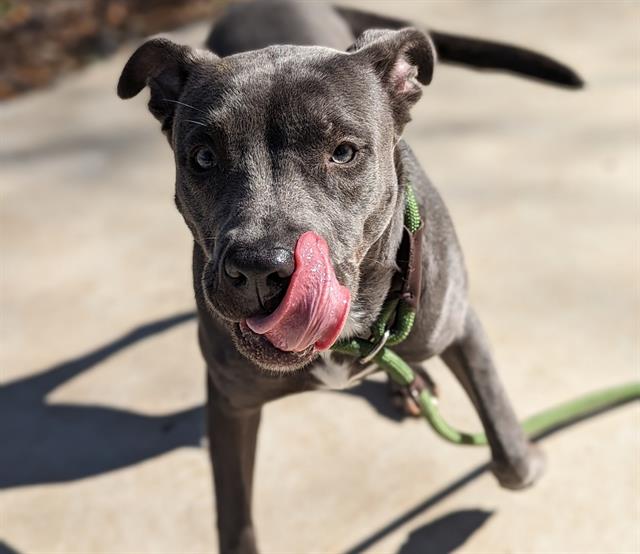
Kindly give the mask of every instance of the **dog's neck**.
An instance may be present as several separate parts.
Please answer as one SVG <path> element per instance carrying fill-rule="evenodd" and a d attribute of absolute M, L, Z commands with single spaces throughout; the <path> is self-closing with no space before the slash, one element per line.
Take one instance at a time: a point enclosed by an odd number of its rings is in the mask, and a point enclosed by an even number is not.
<path fill-rule="evenodd" d="M 381 236 L 367 251 L 360 266 L 359 294 L 357 304 L 351 308 L 355 313 L 353 334 L 359 336 L 366 337 L 370 328 L 379 315 L 385 300 L 391 287 L 393 277 L 398 269 L 396 261 L 397 253 L 401 243 L 403 233 L 405 198 L 405 191 L 407 180 L 403 165 L 403 144 L 401 140 L 394 151 L 394 160 L 398 191 L 396 202 L 391 219 Z"/>

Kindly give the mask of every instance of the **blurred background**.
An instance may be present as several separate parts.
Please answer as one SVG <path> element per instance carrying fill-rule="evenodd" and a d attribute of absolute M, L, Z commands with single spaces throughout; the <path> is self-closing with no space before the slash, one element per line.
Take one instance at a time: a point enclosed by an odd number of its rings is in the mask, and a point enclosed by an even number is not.
<path fill-rule="evenodd" d="M 0 404 L 0 553 L 215 553 L 212 485 L 203 435 L 204 367 L 196 343 L 190 268 L 191 236 L 173 205 L 173 160 L 158 124 L 146 110 L 145 94 L 123 103 L 114 88 L 125 61 L 145 35 L 162 32 L 180 42 L 200 46 L 224 1 L 68 0 L 24 2 L 0 1 Z M 404 135 L 449 205 L 467 258 L 473 301 L 487 328 L 503 378 L 520 417 L 588 391 L 638 378 L 640 313 L 640 6 L 637 2 L 545 1 L 341 2 L 409 19 L 428 27 L 516 43 L 547 52 L 574 67 L 588 83 L 584 91 L 567 91 L 504 75 L 439 66 Z M 640 552 L 640 411 L 636 403 L 576 425 L 543 441 L 548 460 L 548 474 L 530 492 L 501 491 L 485 467 L 489 452 L 444 444 L 421 421 L 403 420 L 391 409 L 383 382 L 375 379 L 353 390 L 297 395 L 266 406 L 259 442 L 255 491 L 255 520 L 262 551 L 283 553 L 604 552 Z M 443 413 L 456 425 L 472 429 L 480 426 L 460 388 L 437 360 L 426 364 L 441 388 Z"/>

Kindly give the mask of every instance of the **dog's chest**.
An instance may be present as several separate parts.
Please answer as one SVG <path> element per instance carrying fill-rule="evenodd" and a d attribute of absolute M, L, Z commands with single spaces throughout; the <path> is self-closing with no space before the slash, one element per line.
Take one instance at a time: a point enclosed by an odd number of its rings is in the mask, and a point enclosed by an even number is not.
<path fill-rule="evenodd" d="M 346 361 L 338 360 L 329 352 L 323 352 L 320 356 L 311 372 L 319 383 L 319 388 L 324 388 L 334 390 L 339 390 L 349 388 L 356 385 L 368 375 L 374 372 L 377 368 L 374 364 L 362 365 L 355 361 Z"/>

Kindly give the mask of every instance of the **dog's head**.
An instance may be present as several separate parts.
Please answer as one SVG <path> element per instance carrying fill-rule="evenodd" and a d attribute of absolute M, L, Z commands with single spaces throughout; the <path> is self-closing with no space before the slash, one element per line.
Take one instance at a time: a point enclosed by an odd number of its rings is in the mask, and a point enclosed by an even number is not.
<path fill-rule="evenodd" d="M 412 107 L 421 95 L 421 85 L 431 81 L 435 54 L 429 37 L 411 28 L 395 31 L 366 31 L 346 53 L 320 47 L 276 46 L 223 58 L 162 39 L 149 40 L 134 53 L 123 70 L 117 89 L 121 98 L 131 98 L 146 86 L 150 89 L 149 111 L 159 120 L 173 150 L 176 164 L 176 204 L 207 260 L 201 277 L 204 296 L 211 311 L 229 325 L 240 351 L 263 368 L 282 370 L 297 369 L 315 358 L 317 348 L 299 341 L 296 348 L 276 348 L 278 341 L 253 332 L 260 326 L 246 324 L 274 311 L 283 301 L 304 255 L 298 252 L 300 236 L 322 237 L 328 246 L 328 270 L 314 284 L 306 286 L 299 276 L 296 290 L 286 302 L 313 303 L 319 300 L 303 290 L 335 277 L 343 288 L 327 284 L 321 294 L 332 294 L 340 288 L 344 304 L 350 294 L 352 304 L 341 336 L 364 332 L 371 319 L 364 316 L 380 308 L 371 304 L 373 300 L 362 273 L 375 271 L 387 282 L 394 268 L 395 252 L 380 246 L 397 220 L 400 194 L 393 154 Z M 297 324 L 320 327 L 324 324 L 313 320 Z M 330 332 L 336 328 L 335 322 L 325 322 Z M 312 275 L 314 268 L 306 268 L 305 275 Z M 314 256 L 322 248 L 309 249 Z"/>

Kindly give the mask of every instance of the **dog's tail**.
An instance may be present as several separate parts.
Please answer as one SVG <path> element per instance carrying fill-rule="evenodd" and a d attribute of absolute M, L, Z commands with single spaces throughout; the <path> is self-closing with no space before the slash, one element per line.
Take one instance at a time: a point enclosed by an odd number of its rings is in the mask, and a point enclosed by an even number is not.
<path fill-rule="evenodd" d="M 439 60 L 445 63 L 459 64 L 483 70 L 501 70 L 549 83 L 575 89 L 582 88 L 584 84 L 579 75 L 569 67 L 543 54 L 513 45 L 429 30 L 428 33 L 434 42 Z M 348 8 L 335 6 L 335 9 L 347 23 L 356 37 L 370 28 L 398 29 L 416 25 L 410 22 Z"/>

